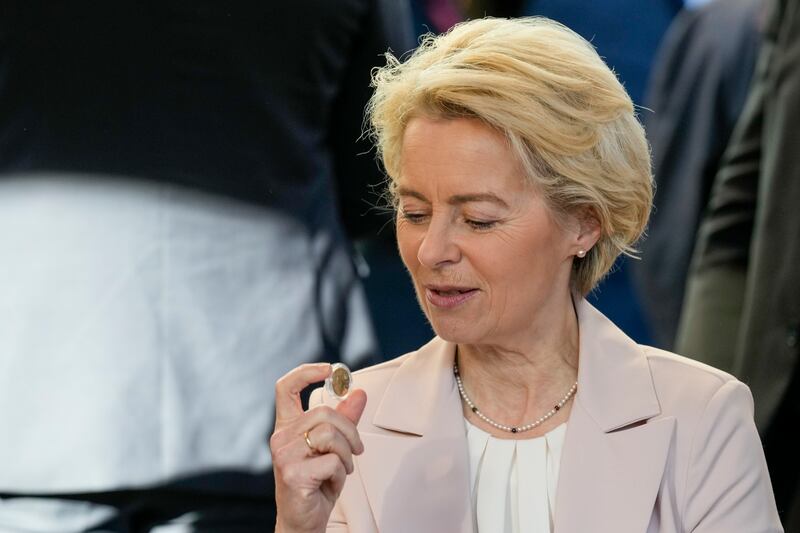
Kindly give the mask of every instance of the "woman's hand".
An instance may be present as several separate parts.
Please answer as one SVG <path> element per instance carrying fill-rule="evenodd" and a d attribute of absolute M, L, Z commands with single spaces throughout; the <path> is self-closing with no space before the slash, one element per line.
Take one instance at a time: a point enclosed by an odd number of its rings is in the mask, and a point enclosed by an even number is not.
<path fill-rule="evenodd" d="M 278 515 L 275 533 L 315 533 L 324 532 L 333 507 L 343 487 L 347 475 L 353 472 L 353 455 L 364 451 L 356 426 L 366 404 L 366 393 L 362 390 L 354 390 L 334 409 L 324 405 L 303 412 L 299 393 L 310 384 L 322 381 L 330 375 L 331 364 L 307 364 L 294 369 L 281 378 L 276 385 L 276 426 L 270 442 L 276 486 L 276 499 Z"/>

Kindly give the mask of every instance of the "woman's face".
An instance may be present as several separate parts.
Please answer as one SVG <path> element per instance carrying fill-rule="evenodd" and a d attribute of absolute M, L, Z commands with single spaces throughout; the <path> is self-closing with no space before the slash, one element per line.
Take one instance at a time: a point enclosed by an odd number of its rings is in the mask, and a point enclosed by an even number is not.
<path fill-rule="evenodd" d="M 569 229 L 555 222 L 554 215 L 533 187 L 525 183 L 521 168 L 504 137 L 478 120 L 413 118 L 405 131 L 401 159 L 401 175 L 397 182 L 398 197 L 397 236 L 401 256 L 412 277 L 421 306 L 438 335 L 449 341 L 468 344 L 493 344 L 519 340 L 536 333 L 532 329 L 538 313 L 547 313 L 553 303 L 568 296 L 572 259 L 582 245 L 579 228 Z"/>

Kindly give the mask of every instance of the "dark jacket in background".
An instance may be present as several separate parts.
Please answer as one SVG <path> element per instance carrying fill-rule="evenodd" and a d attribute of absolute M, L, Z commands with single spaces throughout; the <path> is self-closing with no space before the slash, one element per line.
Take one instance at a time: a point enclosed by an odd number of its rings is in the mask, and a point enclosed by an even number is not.
<path fill-rule="evenodd" d="M 750 83 L 760 40 L 759 24 L 761 20 L 763 0 L 717 0 L 695 10 L 684 10 L 675 19 L 666 35 L 656 58 L 645 99 L 642 115 L 651 147 L 656 188 L 654 207 L 646 237 L 640 245 L 641 260 L 629 264 L 643 306 L 648 315 L 654 340 L 661 348 L 672 349 L 683 299 L 684 286 L 699 223 L 724 150 L 743 107 Z"/>
<path fill-rule="evenodd" d="M 369 96 L 369 69 L 380 64 L 388 45 L 401 53 L 412 46 L 407 3 L 388 0 L 306 0 L 295 2 L 85 2 L 3 2 L 0 14 L 0 173 L 52 170 L 130 176 L 177 184 L 288 212 L 313 226 L 320 223 L 320 204 L 328 204 L 334 174 L 340 183 L 339 192 L 347 209 L 349 222 L 363 211 L 361 204 L 368 185 L 382 182 L 382 176 L 372 157 L 357 155 L 371 148 L 368 142 L 355 143 L 361 132 L 364 105 Z"/>
<path fill-rule="evenodd" d="M 800 181 L 800 0 L 775 0 L 758 61 L 755 82 L 713 185 L 708 210 L 702 222 L 690 272 L 678 339 L 679 351 L 734 374 L 750 386 L 755 400 L 755 418 L 762 436 L 778 505 L 787 531 L 800 531 L 800 493 L 797 489 L 800 465 L 796 448 L 790 436 L 800 420 L 800 393 L 797 374 L 800 352 Z"/>

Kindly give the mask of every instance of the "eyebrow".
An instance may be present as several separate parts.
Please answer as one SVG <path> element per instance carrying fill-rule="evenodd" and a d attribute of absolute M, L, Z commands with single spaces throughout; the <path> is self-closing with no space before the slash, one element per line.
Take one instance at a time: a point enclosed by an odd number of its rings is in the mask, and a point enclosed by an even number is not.
<path fill-rule="evenodd" d="M 502 199 L 494 194 L 488 193 L 476 193 L 456 195 L 450 197 L 447 202 L 453 205 L 457 205 L 474 202 L 488 202 L 493 203 L 508 209 L 508 204 Z M 403 187 L 399 187 L 397 191 L 398 196 L 409 196 L 420 200 L 424 202 L 430 203 L 428 199 L 422 194 L 417 191 Z"/>

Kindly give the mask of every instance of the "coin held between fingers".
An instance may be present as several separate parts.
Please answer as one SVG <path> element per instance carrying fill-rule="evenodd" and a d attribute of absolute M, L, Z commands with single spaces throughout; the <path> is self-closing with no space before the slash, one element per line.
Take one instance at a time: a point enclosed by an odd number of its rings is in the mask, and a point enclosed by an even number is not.
<path fill-rule="evenodd" d="M 330 396 L 340 401 L 345 399 L 349 395 L 353 381 L 352 374 L 348 367 L 342 363 L 336 363 L 331 366 L 331 374 L 325 381 L 325 389 Z"/>

